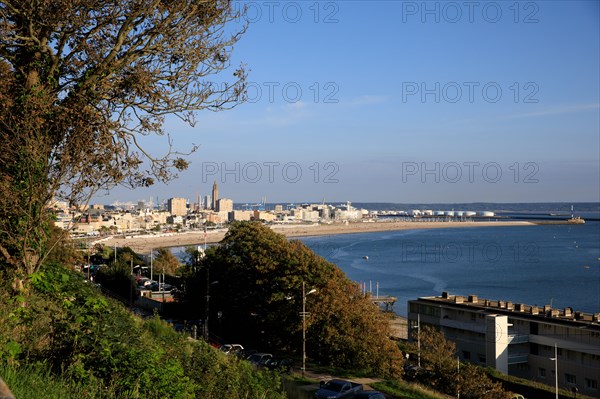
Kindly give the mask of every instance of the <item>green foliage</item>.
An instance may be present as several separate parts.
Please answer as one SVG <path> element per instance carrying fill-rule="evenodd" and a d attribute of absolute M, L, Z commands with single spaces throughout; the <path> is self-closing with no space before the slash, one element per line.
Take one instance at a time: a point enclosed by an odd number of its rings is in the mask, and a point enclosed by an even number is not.
<path fill-rule="evenodd" d="M 45 263 L 56 264 L 71 265 L 81 263 L 83 259 L 83 254 L 79 251 L 75 249 L 75 244 L 69 236 L 68 231 L 62 229 L 53 225 L 49 229 L 50 234 L 47 245 L 49 251 L 45 259 Z"/>
<path fill-rule="evenodd" d="M 249 346 L 264 347 L 270 350 L 294 351 L 299 352 L 302 340 L 302 319 L 298 316 L 302 309 L 302 284 L 305 283 L 306 292 L 316 288 L 316 293 L 306 296 L 307 350 L 308 356 L 324 364 L 386 375 L 400 375 L 403 360 L 397 346 L 389 340 L 389 326 L 386 318 L 370 300 L 363 295 L 357 284 L 351 282 L 339 268 L 321 258 L 299 241 L 288 242 L 286 238 L 257 222 L 233 223 L 219 248 L 208 250 L 202 266 L 210 271 L 210 280 L 220 282 L 211 288 L 210 319 L 217 321 L 216 312 L 220 310 L 222 317 L 217 325 L 212 327 Z"/>
<path fill-rule="evenodd" d="M 420 380 L 435 389 L 450 395 L 456 395 L 460 393 L 461 398 L 470 399 L 504 399 L 509 396 L 503 389 L 501 385 L 492 381 L 481 367 L 468 363 L 459 363 L 456 353 L 456 345 L 445 338 L 442 332 L 430 326 L 423 326 L 419 332 L 421 365 L 425 371 L 421 375 Z M 414 353 L 418 352 L 417 343 L 413 342 L 409 349 Z"/>
<path fill-rule="evenodd" d="M 446 399 L 450 397 L 441 393 L 437 392 L 415 383 L 410 383 L 400 380 L 394 380 L 392 381 L 385 381 L 370 384 L 372 387 L 389 395 L 405 399 Z"/>
<path fill-rule="evenodd" d="M 119 304 L 105 297 L 92 285 L 83 280 L 80 274 L 55 266 L 48 266 L 31 276 L 28 294 L 24 297 L 12 297 L 0 289 L 0 368 L 15 376 L 10 381 L 19 397 L 110 398 L 249 398 L 282 399 L 279 377 L 269 374 L 257 373 L 246 363 L 220 353 L 204 343 L 186 339 L 157 317 L 143 320 L 133 315 Z M 48 380 L 48 394 L 32 395 L 20 395 L 23 391 L 40 392 L 40 381 Z"/>
<path fill-rule="evenodd" d="M 172 253 L 170 249 L 166 248 L 159 248 L 156 252 L 153 262 L 155 273 L 160 274 L 176 275 L 181 265 L 178 259 Z"/>
<path fill-rule="evenodd" d="M 109 262 L 108 267 L 102 267 L 97 274 L 96 281 L 114 294 L 126 301 L 134 299 L 135 289 L 135 284 L 131 277 L 134 265 L 145 264 L 144 260 L 129 247 L 116 248 L 116 262 L 115 259 L 115 250 L 109 247 L 105 247 L 100 249 L 99 253 L 102 254 L 103 259 Z"/>
<path fill-rule="evenodd" d="M 232 46 L 245 30 L 244 24 L 238 24 L 241 12 L 230 1 L 195 1 L 179 0 L 159 1 L 84 2 L 61 0 L 43 0 L 35 2 L 0 2 L 0 105 L 0 241 L 0 266 L 16 271 L 22 278 L 38 270 L 47 254 L 50 223 L 48 205 L 55 198 L 77 205 L 85 204 L 95 192 L 121 184 L 132 188 L 149 186 L 155 181 L 168 182 L 189 165 L 182 157 L 186 154 L 173 148 L 171 140 L 166 140 L 164 150 L 157 157 L 143 147 L 141 137 L 166 135 L 163 126 L 166 115 L 174 114 L 193 125 L 196 112 L 204 109 L 221 110 L 237 105 L 245 99 L 245 69 L 241 66 L 224 79 L 225 86 L 206 85 L 207 77 L 229 69 Z M 196 151 L 195 144 L 187 153 Z"/>
<path fill-rule="evenodd" d="M 53 375 L 47 365 L 41 364 L 20 367 L 8 366 L 0 364 L 0 374 L 8 386 L 15 397 L 21 399 L 76 399 L 107 398 L 116 397 L 116 393 L 110 387 L 106 387 L 99 381 L 83 383 L 77 382 L 72 379 L 60 377 Z"/>

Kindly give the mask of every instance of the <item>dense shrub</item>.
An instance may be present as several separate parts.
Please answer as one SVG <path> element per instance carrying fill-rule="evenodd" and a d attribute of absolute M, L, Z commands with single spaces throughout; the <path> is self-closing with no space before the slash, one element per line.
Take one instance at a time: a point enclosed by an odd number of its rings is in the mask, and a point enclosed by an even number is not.
<path fill-rule="evenodd" d="M 275 375 L 254 372 L 246 363 L 219 353 L 206 344 L 186 338 L 157 317 L 143 320 L 132 314 L 118 303 L 103 296 L 94 286 L 87 282 L 77 273 L 58 266 L 48 266 L 31 276 L 24 290 L 17 295 L 4 281 L 0 296 L 0 361 L 4 366 L 17 370 L 36 364 L 43 364 L 42 370 L 48 370 L 77 387 L 86 386 L 90 389 L 79 397 L 174 398 L 282 398 L 280 382 Z M 100 392 L 92 387 L 103 387 Z"/>

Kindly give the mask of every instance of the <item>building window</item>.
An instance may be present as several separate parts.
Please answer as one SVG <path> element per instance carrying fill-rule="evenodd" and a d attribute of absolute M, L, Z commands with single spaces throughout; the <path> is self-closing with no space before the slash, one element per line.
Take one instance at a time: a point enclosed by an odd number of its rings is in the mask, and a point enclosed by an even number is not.
<path fill-rule="evenodd" d="M 586 388 L 592 390 L 597 390 L 598 385 L 597 380 L 593 379 L 589 379 L 587 378 L 585 379 L 586 383 Z"/>
<path fill-rule="evenodd" d="M 485 364 L 486 362 L 486 356 L 482 354 L 478 354 L 478 360 L 480 363 Z"/>
<path fill-rule="evenodd" d="M 538 377 L 542 378 L 546 378 L 546 369 L 544 368 L 539 368 L 538 371 Z"/>
<path fill-rule="evenodd" d="M 530 346 L 530 354 L 535 355 L 539 355 L 539 348 L 538 344 L 534 343 L 531 343 Z"/>
<path fill-rule="evenodd" d="M 576 376 L 571 374 L 566 373 L 565 376 L 566 383 L 571 384 L 576 384 Z"/>
<path fill-rule="evenodd" d="M 463 359 L 468 360 L 470 360 L 471 359 L 471 355 L 469 351 L 464 351 L 464 350 L 462 351 Z"/>

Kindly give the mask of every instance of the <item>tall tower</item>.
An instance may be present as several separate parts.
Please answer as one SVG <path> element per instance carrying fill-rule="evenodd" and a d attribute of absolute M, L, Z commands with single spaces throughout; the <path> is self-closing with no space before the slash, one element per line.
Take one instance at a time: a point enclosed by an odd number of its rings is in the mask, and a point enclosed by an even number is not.
<path fill-rule="evenodd" d="M 216 180 L 215 180 L 213 185 L 212 194 L 212 208 L 215 212 L 217 210 L 218 194 L 218 188 Z"/>

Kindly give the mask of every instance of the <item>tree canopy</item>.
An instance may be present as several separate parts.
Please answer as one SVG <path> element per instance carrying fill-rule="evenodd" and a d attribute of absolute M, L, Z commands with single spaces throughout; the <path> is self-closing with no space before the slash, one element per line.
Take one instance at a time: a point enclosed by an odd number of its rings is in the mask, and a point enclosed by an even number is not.
<path fill-rule="evenodd" d="M 173 275 L 177 274 L 178 270 L 181 266 L 179 261 L 176 256 L 172 253 L 170 249 L 166 248 L 159 248 L 156 252 L 155 257 L 153 261 L 154 272 L 157 274 L 164 274 Z"/>
<path fill-rule="evenodd" d="M 302 284 L 305 284 L 307 336 L 307 356 L 324 364 L 377 373 L 381 375 L 398 375 L 402 368 L 402 357 L 397 345 L 389 339 L 390 334 L 388 318 L 361 291 L 357 284 L 350 281 L 342 271 L 333 264 L 320 257 L 298 240 L 290 241 L 258 222 L 240 222 L 232 225 L 219 247 L 209 249 L 202 262 L 203 272 L 208 269 L 210 276 L 210 309 L 211 331 L 216 330 L 234 340 L 268 350 L 300 351 L 302 339 L 302 319 L 299 315 L 302 310 L 303 295 Z M 306 294 L 314 289 L 314 294 Z"/>
<path fill-rule="evenodd" d="M 460 363 L 457 356 L 456 345 L 451 341 L 446 339 L 442 332 L 430 326 L 423 326 L 419 334 L 420 346 L 414 341 L 411 347 L 413 353 L 420 353 L 421 363 L 424 370 L 419 372 L 420 380 L 426 383 L 435 389 L 450 395 L 460 394 L 460 398 L 473 399 L 507 399 L 509 395 L 500 384 L 492 381 L 481 367 L 468 363 Z"/>
<path fill-rule="evenodd" d="M 175 150 L 170 137 L 163 127 L 166 115 L 174 115 L 193 125 L 195 111 L 206 109 L 217 111 L 231 107 L 244 99 L 246 74 L 242 65 L 220 84 L 207 81 L 208 77 L 230 68 L 231 49 L 245 29 L 230 1 L 224 0 L 119 0 L 39 0 L 31 2 L 0 0 L 0 144 L 3 150 L 0 154 L 0 253 L 5 265 L 10 265 L 22 274 L 31 274 L 37 269 L 47 251 L 48 221 L 47 207 L 53 199 L 61 199 L 73 204 L 82 204 L 94 192 L 121 184 L 131 187 L 148 186 L 157 181 L 167 181 L 189 164 L 181 157 L 196 147 L 180 152 Z M 151 135 L 165 136 L 166 144 L 164 154 L 152 154 L 145 149 L 145 138 Z"/>

